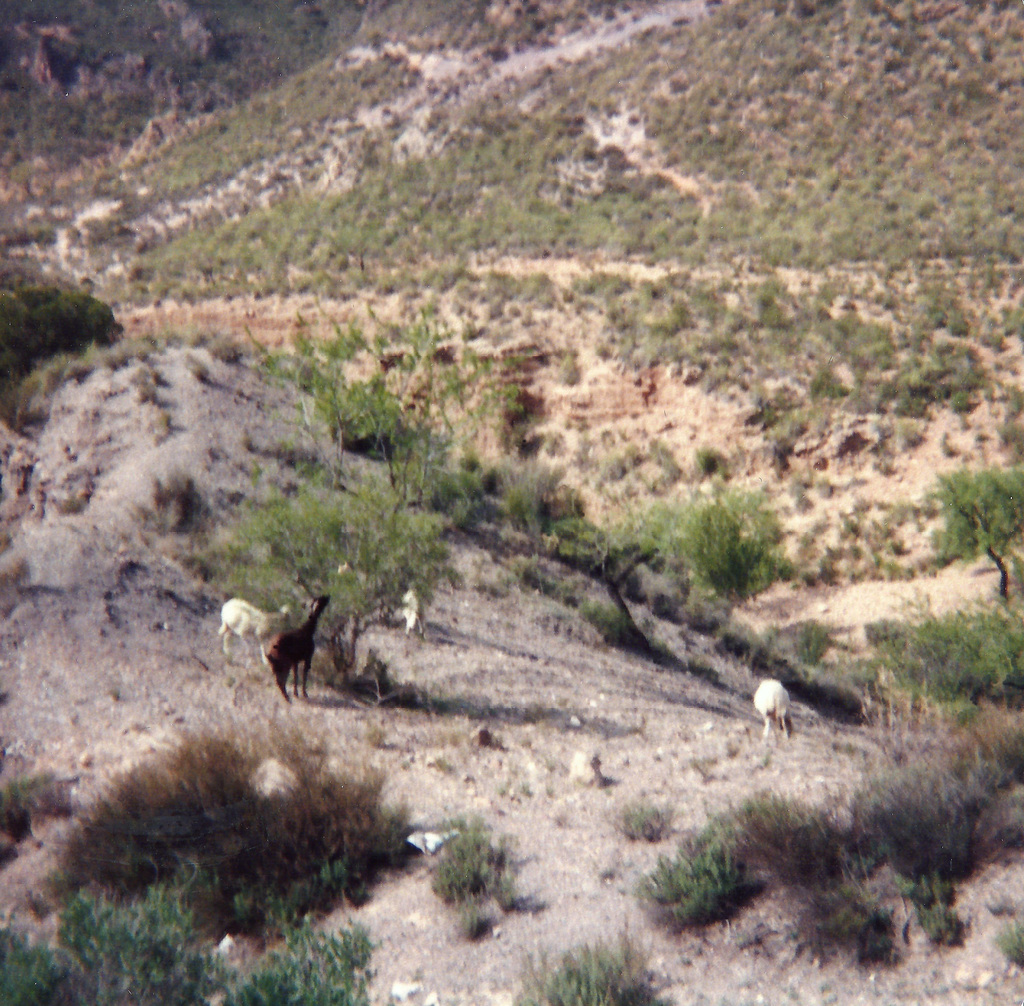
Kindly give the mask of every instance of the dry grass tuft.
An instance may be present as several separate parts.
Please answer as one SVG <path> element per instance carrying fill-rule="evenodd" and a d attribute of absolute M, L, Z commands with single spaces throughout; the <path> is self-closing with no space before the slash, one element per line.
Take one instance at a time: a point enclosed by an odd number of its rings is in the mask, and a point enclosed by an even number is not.
<path fill-rule="evenodd" d="M 401 858 L 406 825 L 405 812 L 381 805 L 382 776 L 371 769 L 335 766 L 323 741 L 293 731 L 248 733 L 231 730 L 185 736 L 173 749 L 123 774 L 81 820 L 62 853 L 63 881 L 73 889 L 96 883 L 116 894 L 135 894 L 155 882 L 189 875 L 190 898 L 200 916 L 252 930 L 285 923 L 293 916 L 323 906 L 343 895 L 359 899 L 375 869 Z M 270 774 L 277 780 L 273 786 L 259 783 Z"/>

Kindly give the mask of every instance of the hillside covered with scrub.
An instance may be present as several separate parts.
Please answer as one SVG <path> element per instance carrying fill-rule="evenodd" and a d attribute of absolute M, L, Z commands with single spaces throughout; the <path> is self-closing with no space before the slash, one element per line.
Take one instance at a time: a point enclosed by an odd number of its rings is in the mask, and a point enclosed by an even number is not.
<path fill-rule="evenodd" d="M 483 1006 L 731 1003 L 1008 1003 L 1024 992 L 1024 611 L 1024 284 L 1019 179 L 1024 168 L 1024 10 L 1007 2 L 650 2 L 378 0 L 287 5 L 165 1 L 139 10 L 48 2 L 8 5 L 0 20 L 0 1002 L 29 1006 L 126 1003 Z M 274 633 L 299 629 L 314 598 L 323 596 L 307 697 L 294 674 L 281 695 L 262 653 Z M 764 677 L 786 685 L 794 735 L 765 730 L 751 698 Z M 259 638 L 218 631 L 228 597 L 258 605 Z"/>

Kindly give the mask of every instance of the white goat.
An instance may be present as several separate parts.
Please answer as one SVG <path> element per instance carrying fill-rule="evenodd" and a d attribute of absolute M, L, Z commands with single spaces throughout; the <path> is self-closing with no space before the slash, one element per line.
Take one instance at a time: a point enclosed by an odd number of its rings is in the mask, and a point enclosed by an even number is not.
<path fill-rule="evenodd" d="M 251 634 L 255 640 L 264 664 L 269 665 L 260 640 L 278 627 L 282 618 L 290 613 L 289 605 L 284 606 L 277 612 L 265 612 L 246 601 L 239 598 L 232 598 L 223 605 L 221 611 L 221 625 L 218 633 L 222 638 L 222 648 L 225 655 L 231 660 L 231 649 L 228 642 L 232 635 L 242 638 L 247 634 Z"/>
<path fill-rule="evenodd" d="M 414 628 L 421 637 L 424 635 L 420 601 L 414 589 L 410 587 L 402 597 L 403 606 L 400 613 L 405 618 L 407 636 Z"/>
<path fill-rule="evenodd" d="M 789 713 L 790 698 L 786 689 L 778 680 L 766 679 L 761 682 L 754 696 L 754 704 L 756 709 L 765 718 L 765 726 L 763 734 L 764 739 L 768 739 L 773 722 L 789 738 L 792 733 L 792 723 Z"/>

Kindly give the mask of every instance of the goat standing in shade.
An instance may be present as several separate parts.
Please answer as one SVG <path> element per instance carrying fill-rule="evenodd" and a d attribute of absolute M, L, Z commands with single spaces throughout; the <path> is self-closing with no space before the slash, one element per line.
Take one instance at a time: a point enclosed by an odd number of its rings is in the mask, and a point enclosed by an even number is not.
<path fill-rule="evenodd" d="M 287 692 L 288 674 L 294 669 L 294 695 L 299 697 L 299 680 L 300 666 L 302 671 L 302 693 L 304 698 L 308 698 L 307 679 L 315 647 L 314 636 L 319 618 L 330 600 L 328 595 L 317 597 L 312 603 L 309 616 L 303 624 L 296 629 L 276 634 L 269 640 L 265 653 L 266 658 L 275 676 L 277 684 L 286 700 L 290 702 Z"/>

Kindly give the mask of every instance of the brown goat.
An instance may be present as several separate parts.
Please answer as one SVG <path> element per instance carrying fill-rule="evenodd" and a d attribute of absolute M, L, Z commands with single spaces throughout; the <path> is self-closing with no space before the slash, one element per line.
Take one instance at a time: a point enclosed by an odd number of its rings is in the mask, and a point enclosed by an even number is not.
<path fill-rule="evenodd" d="M 318 620 L 330 599 L 327 595 L 316 598 L 311 604 L 309 618 L 296 629 L 279 633 L 270 639 L 265 652 L 266 658 L 275 676 L 277 684 L 286 700 L 291 703 L 286 688 L 289 674 L 294 668 L 294 695 L 299 697 L 299 681 L 300 665 L 302 672 L 302 693 L 304 698 L 308 698 L 307 679 L 315 648 L 314 637 Z"/>

